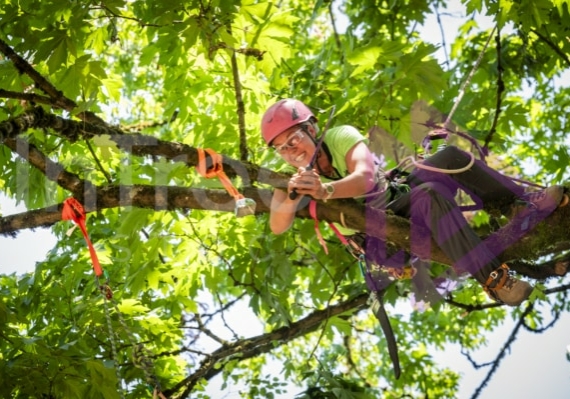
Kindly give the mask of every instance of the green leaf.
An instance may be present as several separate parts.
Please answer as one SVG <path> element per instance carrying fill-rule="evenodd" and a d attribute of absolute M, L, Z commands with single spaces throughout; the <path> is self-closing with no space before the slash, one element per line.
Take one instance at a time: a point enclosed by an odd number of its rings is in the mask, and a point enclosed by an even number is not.
<path fill-rule="evenodd" d="M 141 305 L 139 300 L 133 299 L 123 299 L 118 305 L 119 310 L 123 313 L 129 315 L 140 313 L 145 313 L 150 310 L 147 306 Z"/>

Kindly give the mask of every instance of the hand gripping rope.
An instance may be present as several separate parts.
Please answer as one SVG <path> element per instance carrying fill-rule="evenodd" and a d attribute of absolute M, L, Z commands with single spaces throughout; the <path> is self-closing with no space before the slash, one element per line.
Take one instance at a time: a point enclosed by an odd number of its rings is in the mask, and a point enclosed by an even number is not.
<path fill-rule="evenodd" d="M 136 343 L 135 337 L 127 325 L 123 317 L 113 296 L 113 293 L 109 285 L 109 276 L 101 267 L 95 250 L 88 236 L 86 225 L 86 215 L 83 206 L 75 198 L 69 198 L 64 201 L 62 211 L 62 220 L 72 220 L 81 230 L 88 246 L 95 274 L 96 283 L 104 299 L 104 304 L 105 314 L 112 352 L 114 362 L 117 363 L 118 355 L 108 302 L 111 302 L 117 314 L 122 327 L 127 334 L 133 350 L 133 362 L 136 367 L 142 369 L 154 399 L 166 399 L 162 392 L 157 378 L 153 373 L 154 365 L 146 349 L 141 345 Z M 119 393 L 122 399 L 125 399 L 124 391 L 121 383 L 122 379 L 118 367 L 114 366 L 118 383 Z M 100 279 L 101 275 L 105 277 L 105 282 L 101 284 Z M 74 230 L 71 228 L 68 235 Z"/>
<path fill-rule="evenodd" d="M 245 198 L 233 185 L 231 181 L 223 170 L 223 161 L 222 156 L 218 154 L 212 149 L 202 149 L 198 148 L 198 164 L 196 168 L 200 175 L 206 178 L 218 177 L 218 178 L 226 190 L 235 200 L 235 214 L 237 217 L 241 217 L 254 214 L 255 212 L 256 204 L 254 200 L 249 198 Z M 206 153 L 212 159 L 212 166 L 208 169 Z"/>

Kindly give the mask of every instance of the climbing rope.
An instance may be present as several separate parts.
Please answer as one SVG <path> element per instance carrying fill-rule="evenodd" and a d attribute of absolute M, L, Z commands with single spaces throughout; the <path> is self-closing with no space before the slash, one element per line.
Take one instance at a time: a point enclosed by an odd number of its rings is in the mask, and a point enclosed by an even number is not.
<path fill-rule="evenodd" d="M 100 289 L 104 299 L 104 305 L 105 317 L 107 325 L 108 332 L 110 339 L 112 354 L 115 365 L 114 369 L 115 369 L 116 376 L 119 386 L 119 394 L 121 399 L 125 399 L 124 390 L 122 384 L 122 378 L 117 364 L 118 358 L 118 354 L 112 322 L 108 305 L 108 295 L 103 293 L 103 290 Z M 96 277 L 97 284 L 101 287 L 98 277 Z"/>
<path fill-rule="evenodd" d="M 430 131 L 424 140 L 424 149 L 427 154 L 430 142 L 436 139 L 441 139 L 448 140 L 449 133 L 453 133 L 458 134 L 462 137 L 467 138 L 465 135 L 450 130 L 449 126 L 454 115 L 457 110 L 462 99 L 476 71 L 479 67 L 482 61 L 484 55 L 497 28 L 495 25 L 488 37 L 486 42 L 477 59 L 470 71 L 467 77 L 461 86 L 457 97 L 455 100 L 451 110 L 447 116 L 441 128 Z M 455 174 L 462 173 L 470 169 L 473 165 L 475 161 L 475 156 L 470 152 L 470 160 L 466 166 L 456 169 L 446 169 L 433 167 L 424 164 L 424 161 L 418 161 L 412 156 L 406 158 L 395 168 L 404 170 L 412 165 L 417 168 L 440 173 L 451 174 Z M 472 143 L 476 145 L 481 155 L 484 155 L 484 152 L 473 139 L 468 138 Z"/>
<path fill-rule="evenodd" d="M 460 89 L 458 96 L 455 101 L 450 112 L 447 117 L 442 128 L 449 131 L 448 127 L 451 122 L 451 120 L 459 105 L 465 93 L 467 88 L 471 82 L 471 78 L 472 79 L 481 62 L 485 52 L 488 47 L 491 40 L 497 28 L 496 25 L 491 32 L 487 40 L 474 65 Z"/>
<path fill-rule="evenodd" d="M 223 169 L 223 161 L 222 156 L 218 154 L 212 149 L 204 149 L 198 148 L 198 164 L 196 168 L 200 175 L 206 178 L 210 178 L 217 177 L 220 181 L 226 190 L 235 200 L 235 214 L 237 217 L 241 217 L 254 214 L 255 212 L 256 204 L 254 200 L 249 198 L 245 198 L 234 186 L 226 174 Z M 206 155 L 208 155 L 212 161 L 212 165 L 208 168 Z"/>
<path fill-rule="evenodd" d="M 117 364 L 118 358 L 118 354 L 115 336 L 116 336 L 111 318 L 111 310 L 109 304 L 114 308 L 120 323 L 128 338 L 130 344 L 133 349 L 133 362 L 136 367 L 142 369 L 145 376 L 145 380 L 153 394 L 153 398 L 167 399 L 162 393 L 159 381 L 153 373 L 154 365 L 147 350 L 141 345 L 137 343 L 134 335 L 128 326 L 118 306 L 109 283 L 110 279 L 108 273 L 101 268 L 96 252 L 88 235 L 86 224 L 86 216 L 85 211 L 80 202 L 73 198 L 69 198 L 64 201 L 62 211 L 62 220 L 72 220 L 81 230 L 89 249 L 95 275 L 96 284 L 103 298 L 105 317 L 111 346 L 111 350 L 117 378 L 119 394 L 121 399 L 125 399 L 125 391 L 123 387 L 121 374 Z M 105 283 L 101 282 L 101 276 L 105 277 Z M 72 232 L 72 228 L 68 233 Z"/>

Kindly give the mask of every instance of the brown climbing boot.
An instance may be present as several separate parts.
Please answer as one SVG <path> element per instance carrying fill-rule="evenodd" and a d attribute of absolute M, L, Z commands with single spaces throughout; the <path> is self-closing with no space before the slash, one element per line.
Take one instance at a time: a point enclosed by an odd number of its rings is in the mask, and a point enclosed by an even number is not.
<path fill-rule="evenodd" d="M 490 274 L 483 288 L 492 299 L 510 306 L 518 306 L 525 300 L 528 298 L 533 289 L 529 283 L 512 277 L 509 273 L 509 268 L 505 263 Z"/>
<path fill-rule="evenodd" d="M 511 220 L 516 218 L 522 220 L 533 214 L 548 214 L 554 211 L 558 207 L 566 206 L 569 202 L 568 195 L 564 194 L 564 187 L 562 186 L 555 185 L 539 191 L 529 192 L 522 195 L 515 203 L 512 207 L 510 218 Z"/>

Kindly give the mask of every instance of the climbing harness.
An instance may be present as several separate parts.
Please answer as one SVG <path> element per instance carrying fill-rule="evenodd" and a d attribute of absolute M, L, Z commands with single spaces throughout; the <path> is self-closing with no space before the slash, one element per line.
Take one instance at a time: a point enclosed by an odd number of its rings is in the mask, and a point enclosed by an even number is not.
<path fill-rule="evenodd" d="M 398 379 L 401 373 L 398 354 L 397 344 L 383 301 L 384 289 L 380 289 L 377 284 L 372 271 L 365 259 L 365 251 L 359 244 L 341 234 L 333 223 L 328 223 L 343 245 L 357 260 L 371 293 L 369 301 L 371 309 L 380 324 L 385 336 L 396 379 Z M 377 176 L 377 184 L 383 183 L 386 194 L 381 199 L 388 202 L 409 191 L 411 187 L 407 185 L 406 178 L 408 174 L 405 170 L 412 166 L 421 169 L 436 172 L 450 174 L 462 173 L 470 169 L 475 162 L 475 156 L 469 152 L 470 159 L 466 166 L 456 169 L 444 169 L 433 167 L 417 160 L 412 156 L 406 158 L 390 171 L 386 172 L 378 168 L 380 176 Z M 494 28 L 469 75 L 463 84 L 453 106 L 442 127 L 429 133 L 422 143 L 426 154 L 431 150 L 431 141 L 438 139 L 443 139 L 447 140 L 450 132 L 449 124 L 476 70 L 480 64 L 484 53 L 493 35 L 496 28 Z M 418 271 L 410 264 L 401 269 L 378 266 L 380 272 L 387 273 L 394 279 L 412 279 Z M 315 230 L 318 238 L 325 251 L 328 255 L 328 249 L 319 228 L 316 209 L 316 201 L 311 200 L 309 204 L 309 212 L 315 223 Z M 363 195 L 363 197 L 373 197 L 379 193 L 374 192 Z M 485 155 L 481 149 L 481 156 Z M 443 149 L 445 144 L 438 148 Z"/>
<path fill-rule="evenodd" d="M 113 360 L 115 363 L 115 371 L 118 383 L 120 398 L 125 399 L 125 395 L 122 383 L 121 375 L 117 364 L 118 354 L 114 331 L 110 313 L 110 304 L 114 308 L 120 323 L 128 338 L 133 349 L 133 362 L 136 367 L 142 369 L 145 376 L 145 380 L 154 398 L 166 399 L 160 388 L 160 384 L 157 378 L 153 373 L 154 365 L 147 350 L 140 344 L 136 344 L 135 336 L 129 328 L 122 314 L 114 297 L 113 292 L 110 286 L 110 279 L 108 273 L 102 269 L 95 250 L 89 238 L 86 226 L 86 213 L 81 203 L 74 198 L 69 198 L 64 201 L 62 209 L 62 220 L 72 220 L 81 230 L 89 249 L 95 275 L 95 282 L 103 298 L 105 315 L 110 341 Z M 68 231 L 68 235 L 72 234 L 73 228 Z M 105 278 L 104 282 L 101 281 L 101 277 Z"/>
<path fill-rule="evenodd" d="M 223 169 L 223 161 L 222 156 L 218 154 L 212 149 L 202 149 L 198 148 L 198 164 L 196 168 L 200 175 L 206 178 L 210 178 L 217 177 L 220 181 L 226 190 L 235 200 L 235 213 L 236 217 L 242 217 L 255 214 L 256 204 L 254 200 L 249 198 L 245 198 L 234 186 L 231 181 L 225 173 Z M 211 166 L 208 167 L 207 162 L 207 154 L 211 160 Z"/>

